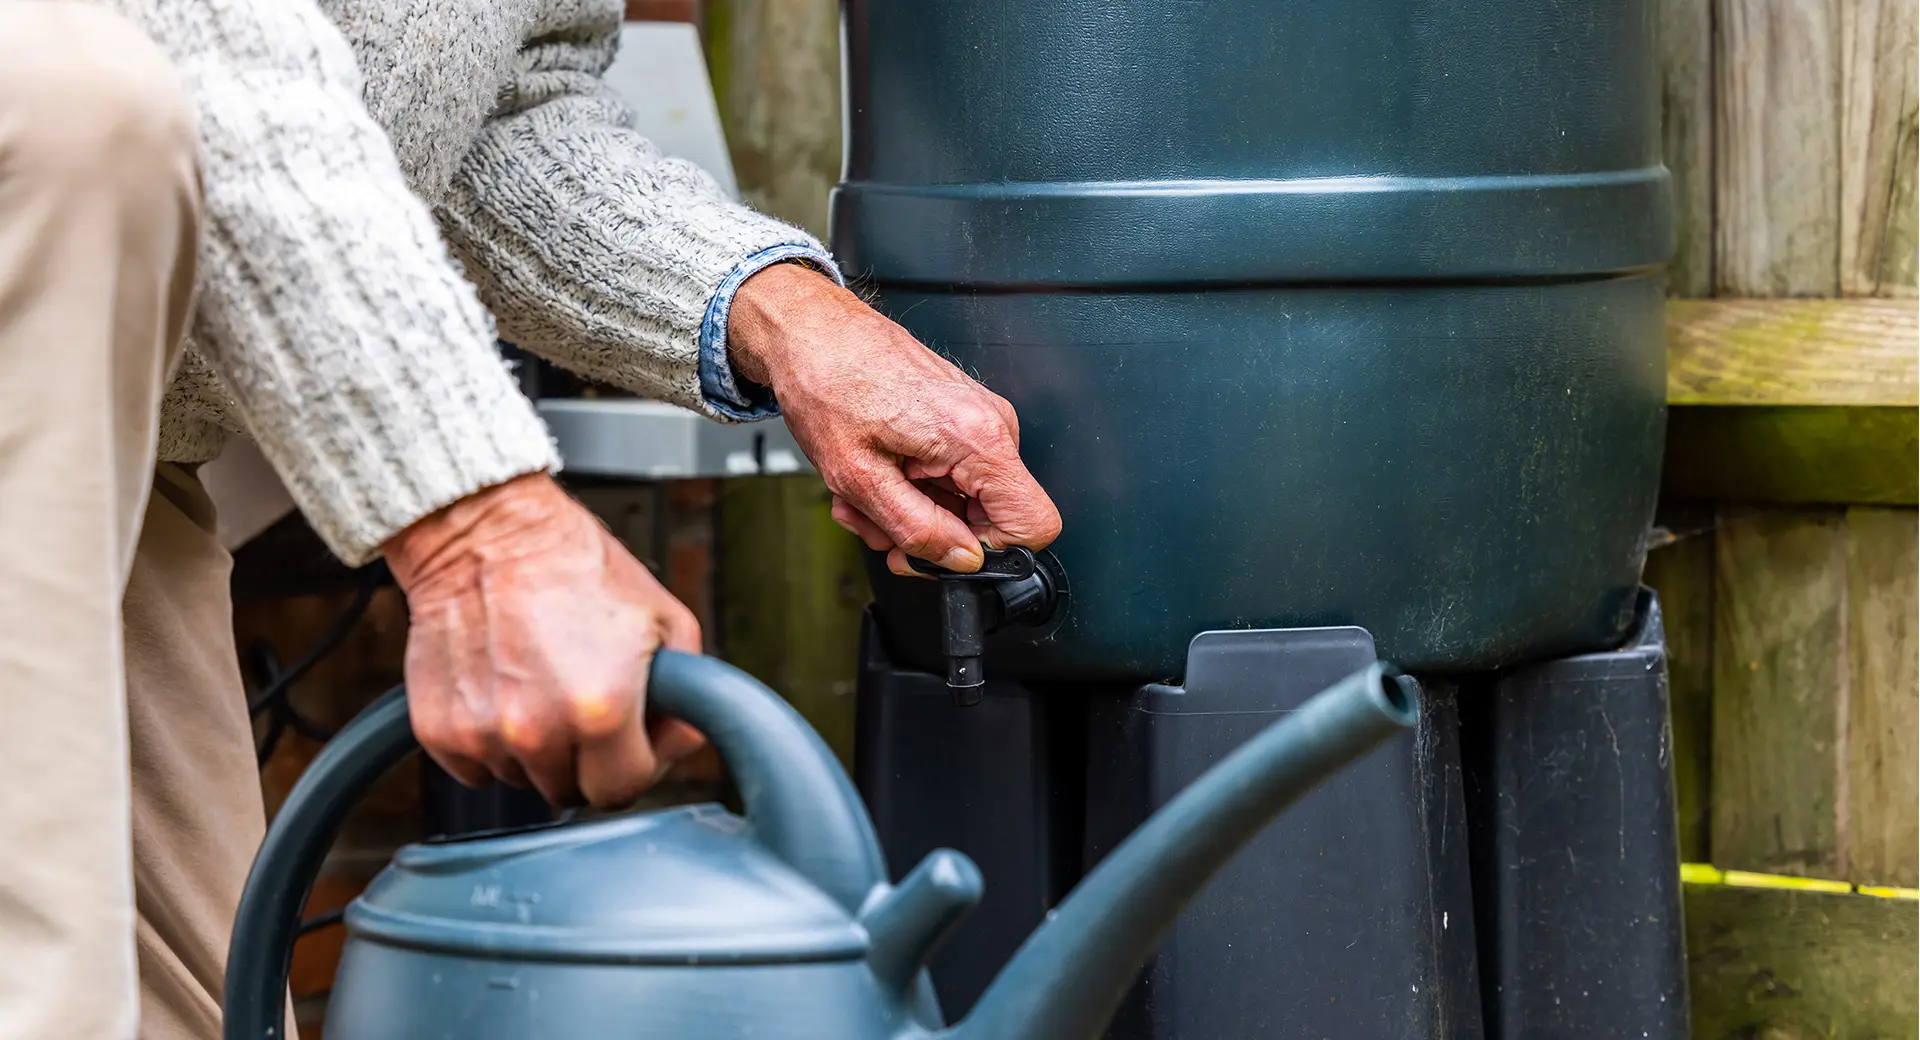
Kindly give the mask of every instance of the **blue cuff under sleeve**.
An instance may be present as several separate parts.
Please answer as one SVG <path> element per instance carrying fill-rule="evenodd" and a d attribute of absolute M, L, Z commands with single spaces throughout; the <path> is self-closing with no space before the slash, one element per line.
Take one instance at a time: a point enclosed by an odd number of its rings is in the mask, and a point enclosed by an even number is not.
<path fill-rule="evenodd" d="M 734 295 L 746 280 L 774 262 L 803 261 L 833 278 L 838 285 L 845 282 L 831 256 L 816 246 L 796 243 L 769 247 L 743 259 L 721 282 L 709 302 L 701 324 L 698 346 L 698 365 L 702 394 L 709 409 L 719 417 L 737 421 L 754 421 L 777 416 L 779 410 L 770 389 L 736 376 L 728 352 L 727 322 Z"/>

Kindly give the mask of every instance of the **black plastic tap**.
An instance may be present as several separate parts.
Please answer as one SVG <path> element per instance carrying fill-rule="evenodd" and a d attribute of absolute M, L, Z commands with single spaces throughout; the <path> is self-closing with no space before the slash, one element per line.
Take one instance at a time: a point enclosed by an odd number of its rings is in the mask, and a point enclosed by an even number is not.
<path fill-rule="evenodd" d="M 978 704 L 985 679 L 981 661 L 987 634 L 1012 624 L 1040 624 L 1053 615 L 1061 589 L 1059 581 L 1049 568 L 1041 566 L 1031 550 L 1018 547 L 1001 550 L 985 550 L 981 569 L 970 573 L 955 572 L 916 558 L 910 561 L 914 570 L 937 578 L 941 584 L 942 651 L 947 659 L 947 682 L 957 704 Z"/>

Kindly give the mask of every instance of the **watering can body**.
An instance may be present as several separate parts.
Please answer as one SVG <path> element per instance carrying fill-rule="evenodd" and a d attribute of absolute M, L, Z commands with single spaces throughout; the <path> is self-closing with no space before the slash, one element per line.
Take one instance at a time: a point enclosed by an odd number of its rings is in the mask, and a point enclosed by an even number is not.
<path fill-rule="evenodd" d="M 656 656 L 649 695 L 652 706 L 700 727 L 727 761 L 745 807 L 744 817 L 710 804 L 435 841 L 406 847 L 345 914 L 348 938 L 329 1004 L 327 1031 L 331 1040 L 595 1040 L 616 1036 L 631 1040 L 919 1040 L 1095 1040 L 1164 932 L 1205 879 L 1290 802 L 1416 720 L 1419 705 L 1411 681 L 1373 665 L 1344 679 L 1219 763 L 1112 853 L 1031 937 L 963 1023 L 944 1024 L 923 966 L 983 890 L 980 872 L 959 852 L 936 850 L 896 884 L 889 884 L 871 824 L 848 779 L 817 735 L 770 690 L 718 661 L 663 651 Z M 340 822 L 362 791 L 413 748 L 404 698 L 398 690 L 370 708 L 331 741 L 290 794 L 262 844 L 237 914 L 225 990 L 225 1040 L 274 1040 L 282 1036 L 286 979 L 298 913 Z"/>
<path fill-rule="evenodd" d="M 770 1023 L 781 1024 L 775 1035 L 803 1040 L 890 1040 L 917 1033 L 912 987 L 883 983 L 868 962 L 870 937 L 855 917 L 764 848 L 743 819 L 710 805 L 408 847 L 347 912 L 352 937 L 342 955 L 327 1024 L 329 1036 L 356 1038 L 503 1040 L 543 1037 L 687 1038 L 768 1035 Z"/>

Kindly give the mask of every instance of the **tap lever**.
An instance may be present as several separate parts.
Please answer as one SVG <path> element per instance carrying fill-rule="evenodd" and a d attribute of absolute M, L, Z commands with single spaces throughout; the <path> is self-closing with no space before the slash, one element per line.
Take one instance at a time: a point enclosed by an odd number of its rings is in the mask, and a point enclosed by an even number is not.
<path fill-rule="evenodd" d="M 1016 546 L 1005 549 L 983 549 L 984 558 L 980 568 L 973 572 L 957 572 L 918 558 L 909 558 L 910 566 L 919 573 L 950 581 L 994 581 L 1021 580 L 1033 576 L 1037 566 L 1033 552 L 1025 547 Z"/>

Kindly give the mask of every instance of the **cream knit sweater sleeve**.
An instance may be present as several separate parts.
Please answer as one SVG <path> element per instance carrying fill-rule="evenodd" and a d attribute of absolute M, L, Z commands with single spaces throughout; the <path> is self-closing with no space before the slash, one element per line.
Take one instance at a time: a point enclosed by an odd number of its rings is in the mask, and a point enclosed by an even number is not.
<path fill-rule="evenodd" d="M 838 279 L 830 257 L 808 234 L 729 200 L 709 175 L 686 161 L 667 158 L 631 128 L 630 114 L 600 80 L 615 55 L 622 8 L 620 0 L 543 0 L 494 112 L 453 174 L 436 213 L 451 246 L 499 322 L 503 338 L 591 378 L 726 419 L 756 418 L 772 411 L 764 392 L 736 386 L 726 359 L 725 318 L 733 291 L 747 275 L 775 259 L 804 258 Z"/>
<path fill-rule="evenodd" d="M 474 491 L 557 463 L 547 432 L 499 361 L 487 315 L 448 257 L 427 207 L 410 191 L 389 141 L 365 108 L 356 60 L 341 35 L 311 0 L 113 0 L 171 55 L 197 104 L 201 125 L 206 214 L 193 345 L 213 363 L 257 441 L 318 533 L 349 564 L 372 558 L 383 541 L 411 522 Z"/>

